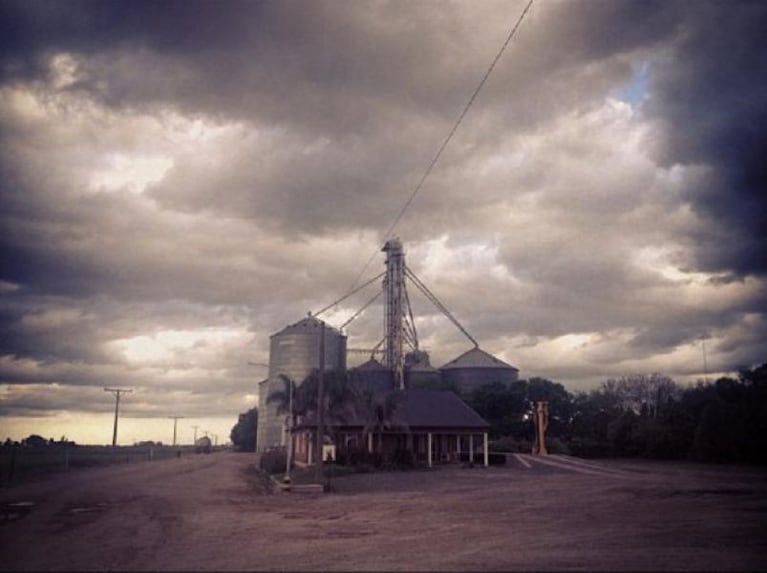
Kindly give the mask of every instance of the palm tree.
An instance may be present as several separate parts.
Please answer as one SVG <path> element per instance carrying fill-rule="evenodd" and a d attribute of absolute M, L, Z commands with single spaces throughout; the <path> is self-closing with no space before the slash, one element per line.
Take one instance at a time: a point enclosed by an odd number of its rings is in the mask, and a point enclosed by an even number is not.
<path fill-rule="evenodd" d="M 278 375 L 284 384 L 284 388 L 273 392 L 267 397 L 267 403 L 277 403 L 277 414 L 283 414 L 290 411 L 290 394 L 292 389 L 292 412 L 291 427 L 296 427 L 299 418 L 313 415 L 317 419 L 318 407 L 318 389 L 319 381 L 318 370 L 314 369 L 298 386 L 291 378 L 283 374 Z M 327 371 L 323 379 L 324 385 L 324 401 L 323 415 L 326 432 L 330 434 L 335 438 L 335 428 L 346 423 L 354 418 L 357 397 L 353 390 L 346 373 L 341 371 Z"/>
<path fill-rule="evenodd" d="M 277 414 L 289 414 L 291 417 L 291 428 L 295 427 L 298 415 L 305 415 L 306 408 L 305 403 L 298 391 L 295 381 L 286 375 L 281 373 L 277 377 L 285 384 L 283 389 L 273 391 L 267 398 L 267 404 L 277 403 Z"/>
<path fill-rule="evenodd" d="M 367 441 L 370 434 L 377 435 L 377 444 L 373 450 L 382 455 L 382 437 L 384 430 L 391 429 L 397 425 L 394 416 L 397 409 L 403 398 L 402 392 L 396 390 L 386 393 L 375 392 L 371 389 L 364 389 L 359 394 L 358 401 L 364 421 L 363 434 L 363 440 Z"/>

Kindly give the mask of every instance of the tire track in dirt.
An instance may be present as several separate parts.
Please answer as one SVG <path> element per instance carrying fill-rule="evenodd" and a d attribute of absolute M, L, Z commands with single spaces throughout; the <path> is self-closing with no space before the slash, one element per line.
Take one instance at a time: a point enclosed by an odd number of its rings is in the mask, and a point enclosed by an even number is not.
<path fill-rule="evenodd" d="M 564 471 L 582 474 L 629 479 L 641 479 L 643 475 L 620 469 L 613 468 L 589 462 L 576 458 L 561 456 L 557 455 L 545 456 L 526 454 L 513 454 L 528 469 L 533 470 L 536 465 L 541 465 L 559 470 Z"/>

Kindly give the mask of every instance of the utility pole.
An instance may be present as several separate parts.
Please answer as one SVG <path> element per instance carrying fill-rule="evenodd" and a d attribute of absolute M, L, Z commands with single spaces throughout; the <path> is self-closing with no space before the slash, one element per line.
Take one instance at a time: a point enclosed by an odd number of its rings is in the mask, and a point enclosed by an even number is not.
<path fill-rule="evenodd" d="M 546 401 L 537 401 L 535 404 L 535 414 L 534 418 L 535 422 L 535 441 L 532 453 L 538 455 L 548 455 L 545 439 L 545 433 L 549 423 L 548 402 Z"/>
<path fill-rule="evenodd" d="M 261 362 L 247 361 L 248 365 L 267 369 L 267 378 L 258 384 L 259 401 L 260 415 L 256 421 L 255 427 L 256 437 L 256 456 L 259 461 L 264 448 L 263 442 L 267 441 L 265 434 L 266 427 L 264 422 L 268 414 L 266 404 L 262 404 L 268 397 L 274 378 L 271 373 L 269 364 Z"/>
<path fill-rule="evenodd" d="M 182 416 L 170 416 L 167 418 L 175 420 L 174 421 L 173 430 L 173 446 L 174 448 L 177 444 L 177 421 L 180 419 L 184 419 L 184 417 Z"/>
<path fill-rule="evenodd" d="M 194 443 L 196 446 L 197 438 L 197 431 L 199 427 L 199 425 L 193 425 L 192 427 L 194 430 Z"/>
<path fill-rule="evenodd" d="M 115 447 L 117 438 L 118 420 L 120 399 L 121 393 L 131 393 L 133 389 L 113 388 L 106 388 L 105 386 L 104 391 L 111 392 L 116 396 L 115 405 L 115 410 L 113 432 L 112 446 Z"/>
<path fill-rule="evenodd" d="M 290 485 L 290 474 L 293 445 L 293 437 L 292 433 L 293 425 L 293 388 L 294 384 L 293 380 L 289 378 L 288 380 L 289 384 L 289 404 L 288 415 L 286 418 L 287 440 L 286 463 L 286 470 L 283 482 Z"/>
<path fill-rule="evenodd" d="M 317 410 L 317 430 L 316 441 L 314 451 L 314 460 L 321 472 L 322 464 L 322 450 L 324 442 L 324 393 L 325 355 L 325 323 L 320 321 L 321 327 L 319 345 L 319 360 Z"/>

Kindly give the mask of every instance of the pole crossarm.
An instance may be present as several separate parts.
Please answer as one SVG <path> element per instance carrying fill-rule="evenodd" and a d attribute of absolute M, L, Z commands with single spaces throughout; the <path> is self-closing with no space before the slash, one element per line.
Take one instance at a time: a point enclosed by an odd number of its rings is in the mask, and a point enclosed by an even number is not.
<path fill-rule="evenodd" d="M 117 437 L 118 421 L 119 411 L 120 397 L 122 393 L 130 393 L 134 390 L 123 388 L 112 388 L 104 387 L 104 391 L 113 393 L 115 396 L 115 413 L 114 418 L 113 433 L 112 446 L 116 447 Z"/>

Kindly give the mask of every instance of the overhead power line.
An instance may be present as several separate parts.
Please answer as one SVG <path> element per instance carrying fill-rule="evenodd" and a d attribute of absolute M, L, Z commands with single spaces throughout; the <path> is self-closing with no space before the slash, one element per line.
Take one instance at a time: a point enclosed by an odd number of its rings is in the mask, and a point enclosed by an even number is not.
<path fill-rule="evenodd" d="M 399 222 L 411 204 L 435 166 L 442 154 L 466 116 L 506 48 L 512 39 L 534 0 L 529 0 L 528 3 L 515 24 L 473 93 L 452 128 L 443 142 L 408 199 L 390 226 L 384 237 L 384 241 L 388 240 Z"/>
<path fill-rule="evenodd" d="M 479 83 L 446 137 L 403 206 L 389 227 L 384 236 L 384 242 L 391 238 L 394 230 L 410 206 L 434 168 L 478 96 L 505 50 L 513 38 L 535 0 L 528 0 L 526 5 Z M 353 290 L 379 252 L 377 247 L 351 285 Z"/>

